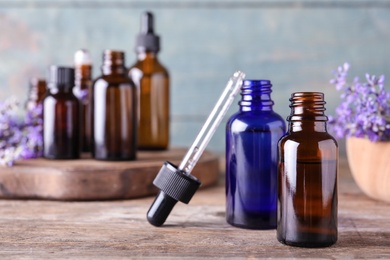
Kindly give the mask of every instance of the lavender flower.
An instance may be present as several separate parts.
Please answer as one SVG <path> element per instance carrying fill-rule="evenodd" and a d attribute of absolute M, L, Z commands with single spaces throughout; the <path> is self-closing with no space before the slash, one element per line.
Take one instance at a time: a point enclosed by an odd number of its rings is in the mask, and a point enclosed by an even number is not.
<path fill-rule="evenodd" d="M 336 136 L 340 138 L 347 136 L 352 136 L 366 138 L 374 142 L 381 141 L 390 141 L 390 92 L 385 91 L 384 86 L 385 77 L 383 75 L 379 77 L 369 74 L 365 74 L 366 82 L 360 82 L 356 76 L 351 85 L 347 83 L 347 77 L 350 66 L 347 62 L 343 66 L 339 66 L 337 70 L 333 73 L 335 77 L 329 81 L 334 85 L 338 91 L 342 91 L 341 98 L 342 101 L 336 109 L 336 115 L 330 118 L 330 125 Z"/>
<path fill-rule="evenodd" d="M 23 159 L 27 159 L 40 157 L 42 154 L 43 145 L 42 134 L 43 130 L 42 113 L 42 106 L 40 105 L 34 107 L 26 112 L 24 120 L 21 120 L 17 115 L 17 111 L 19 103 L 15 98 L 11 97 L 4 102 L 0 104 L 0 165 L 12 166 L 16 160 Z"/>

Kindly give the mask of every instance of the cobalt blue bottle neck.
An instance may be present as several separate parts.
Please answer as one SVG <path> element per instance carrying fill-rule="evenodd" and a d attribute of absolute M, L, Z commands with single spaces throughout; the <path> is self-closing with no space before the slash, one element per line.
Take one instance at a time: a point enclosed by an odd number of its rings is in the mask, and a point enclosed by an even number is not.
<path fill-rule="evenodd" d="M 242 97 L 239 103 L 240 107 L 240 111 L 272 111 L 272 106 L 273 108 L 274 103 L 271 98 L 272 86 L 271 82 L 268 80 L 244 80 L 241 89 L 241 95 Z"/>

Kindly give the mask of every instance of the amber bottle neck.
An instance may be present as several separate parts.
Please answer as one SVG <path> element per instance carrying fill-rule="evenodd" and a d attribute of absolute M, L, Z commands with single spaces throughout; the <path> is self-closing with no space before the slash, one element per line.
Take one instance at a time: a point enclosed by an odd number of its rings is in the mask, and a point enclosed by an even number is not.
<path fill-rule="evenodd" d="M 156 60 L 157 58 L 157 54 L 156 52 L 148 51 L 141 51 L 137 52 L 137 59 L 141 61 L 150 60 Z"/>
<path fill-rule="evenodd" d="M 45 80 L 41 79 L 34 78 L 30 80 L 30 86 L 28 98 L 30 100 L 34 100 L 39 101 L 43 100 L 47 90 L 47 85 Z"/>
<path fill-rule="evenodd" d="M 91 79 L 92 75 L 92 65 L 88 64 L 81 64 L 83 65 L 79 65 L 75 66 L 75 76 L 76 80 L 79 79 Z"/>
<path fill-rule="evenodd" d="M 92 78 L 92 66 L 89 64 L 83 64 L 81 65 L 75 66 L 75 85 L 76 87 L 80 87 L 82 88 L 87 86 L 91 80 Z"/>
<path fill-rule="evenodd" d="M 326 110 L 325 107 L 324 94 L 319 92 L 297 92 L 293 93 L 290 99 L 291 103 L 290 105 L 291 111 L 290 115 L 287 119 L 289 122 L 289 131 L 292 132 L 306 131 L 323 132 L 327 132 L 326 123 L 328 119 L 324 112 Z"/>
<path fill-rule="evenodd" d="M 102 74 L 105 75 L 124 74 L 126 73 L 125 62 L 125 56 L 124 52 L 120 51 L 106 50 L 103 54 L 103 64 L 101 68 L 102 70 Z"/>
<path fill-rule="evenodd" d="M 102 66 L 102 74 L 105 75 L 124 75 L 126 71 L 125 67 L 123 66 Z"/>

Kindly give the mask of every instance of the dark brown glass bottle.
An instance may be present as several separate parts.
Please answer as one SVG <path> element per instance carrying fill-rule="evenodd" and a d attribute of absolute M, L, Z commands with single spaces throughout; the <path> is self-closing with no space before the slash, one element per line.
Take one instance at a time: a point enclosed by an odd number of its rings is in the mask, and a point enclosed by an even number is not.
<path fill-rule="evenodd" d="M 338 145 L 334 138 L 327 133 L 324 94 L 316 92 L 298 92 L 291 95 L 291 115 L 286 119 L 290 122 L 288 132 L 279 142 L 278 201 L 278 214 L 277 237 L 280 242 L 288 245 L 304 247 L 327 247 L 337 242 L 337 209 L 338 205 L 337 190 L 338 156 Z"/>
<path fill-rule="evenodd" d="M 25 106 L 26 110 L 30 110 L 36 107 L 37 105 L 42 103 L 43 99 L 46 94 L 47 88 L 46 80 L 37 78 L 32 78 L 29 83 L 29 89 L 27 101 L 26 100 Z"/>
<path fill-rule="evenodd" d="M 140 91 L 140 119 L 138 135 L 138 145 L 139 149 L 148 150 L 160 150 L 167 149 L 169 145 L 169 75 L 167 70 L 159 61 L 157 57 L 160 47 L 159 36 L 154 34 L 153 23 L 153 16 L 151 12 L 147 12 L 142 15 L 141 24 L 141 31 L 137 38 L 136 49 L 137 57 L 137 61 L 129 70 L 129 75 Z"/>
<path fill-rule="evenodd" d="M 81 49 L 76 52 L 74 57 L 75 73 L 75 85 L 74 92 L 80 101 L 81 105 L 81 128 L 82 152 L 91 152 L 91 113 L 89 104 L 90 102 L 90 95 L 92 84 L 92 62 L 88 51 Z"/>
<path fill-rule="evenodd" d="M 125 67 L 125 56 L 123 51 L 105 50 L 103 56 L 102 75 L 94 81 L 91 101 L 92 115 L 92 154 L 95 159 L 104 160 L 136 160 L 137 140 L 137 124 L 138 116 L 137 93 L 136 87 L 132 81 L 127 75 L 127 71 Z"/>
<path fill-rule="evenodd" d="M 74 81 L 74 68 L 51 66 L 49 69 L 48 92 L 43 101 L 43 157 L 50 159 L 76 159 L 80 157 L 80 106 L 79 101 L 73 93 Z"/>

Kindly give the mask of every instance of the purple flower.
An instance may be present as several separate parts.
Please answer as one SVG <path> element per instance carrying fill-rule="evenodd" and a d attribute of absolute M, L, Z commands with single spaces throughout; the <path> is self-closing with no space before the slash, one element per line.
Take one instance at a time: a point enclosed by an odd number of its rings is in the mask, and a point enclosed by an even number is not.
<path fill-rule="evenodd" d="M 21 120 L 17 115 L 17 111 L 19 103 L 15 98 L 10 98 L 0 104 L 0 165 L 12 166 L 16 160 L 23 159 L 27 159 L 40 157 L 42 154 L 43 144 L 42 135 L 43 131 L 42 113 L 42 106 L 39 105 L 25 112 L 24 120 Z"/>
<path fill-rule="evenodd" d="M 341 96 L 341 102 L 336 109 L 336 113 L 329 122 L 331 129 L 337 137 L 341 138 L 347 136 L 352 136 L 366 138 L 374 142 L 381 141 L 390 141 L 390 93 L 384 89 L 385 76 L 378 77 L 367 73 L 365 76 L 366 82 L 360 82 L 359 78 L 355 77 L 352 84 L 348 84 L 347 77 L 348 71 L 350 67 L 346 62 L 343 66 L 339 66 L 337 70 L 333 72 L 334 78 L 329 81 L 333 84 L 338 91 L 342 91 Z"/>

